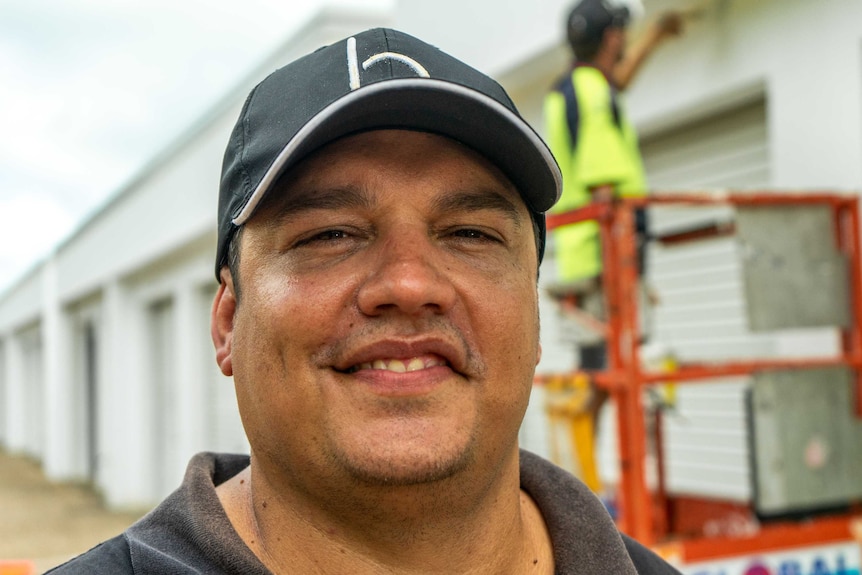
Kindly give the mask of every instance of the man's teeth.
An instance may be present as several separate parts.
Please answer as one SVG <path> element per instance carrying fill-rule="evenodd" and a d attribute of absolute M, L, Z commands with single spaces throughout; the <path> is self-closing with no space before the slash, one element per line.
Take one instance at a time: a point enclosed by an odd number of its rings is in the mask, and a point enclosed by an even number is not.
<path fill-rule="evenodd" d="M 438 359 L 424 359 L 416 357 L 408 360 L 392 359 L 385 360 L 379 359 L 372 362 L 367 362 L 357 365 L 353 371 L 368 370 L 381 370 L 399 373 L 413 372 L 432 367 L 446 365 L 445 361 Z"/>

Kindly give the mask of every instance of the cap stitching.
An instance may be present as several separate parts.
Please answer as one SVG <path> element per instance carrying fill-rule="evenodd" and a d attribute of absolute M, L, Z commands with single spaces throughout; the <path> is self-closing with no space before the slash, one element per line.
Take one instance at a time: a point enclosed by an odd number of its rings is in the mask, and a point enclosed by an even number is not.
<path fill-rule="evenodd" d="M 384 45 L 387 53 L 392 51 L 390 46 L 388 30 L 384 28 L 383 33 Z M 393 61 L 390 59 L 387 60 L 388 68 L 388 76 L 390 79 L 394 77 L 393 74 Z"/>
<path fill-rule="evenodd" d="M 243 117 L 243 129 L 240 130 L 242 139 L 240 147 L 241 151 L 239 158 L 240 169 L 244 187 L 242 203 L 232 216 L 231 220 L 233 220 L 237 214 L 241 212 L 251 197 L 254 191 L 246 161 L 247 150 L 246 143 L 250 138 L 248 131 L 250 131 L 250 120 L 249 115 L 260 84 L 258 84 L 249 95 Z"/>

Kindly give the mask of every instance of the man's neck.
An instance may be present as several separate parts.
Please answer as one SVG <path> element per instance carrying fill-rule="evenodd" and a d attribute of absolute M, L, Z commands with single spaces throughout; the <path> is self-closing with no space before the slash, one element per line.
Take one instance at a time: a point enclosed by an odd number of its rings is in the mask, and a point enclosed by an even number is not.
<path fill-rule="evenodd" d="M 372 489 L 351 498 L 337 497 L 328 505 L 272 487 L 250 468 L 218 487 L 219 498 L 240 537 L 273 573 L 349 573 L 356 574 L 457 572 L 462 573 L 553 573 L 553 554 L 549 535 L 538 507 L 528 495 L 520 490 L 516 454 L 513 468 L 505 469 L 499 479 L 482 489 L 471 492 L 462 485 L 424 486 L 380 489 L 375 496 Z"/>

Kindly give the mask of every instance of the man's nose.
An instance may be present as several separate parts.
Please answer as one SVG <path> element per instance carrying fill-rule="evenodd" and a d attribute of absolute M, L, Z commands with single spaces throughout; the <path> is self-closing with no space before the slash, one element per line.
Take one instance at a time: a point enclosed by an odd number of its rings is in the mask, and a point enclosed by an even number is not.
<path fill-rule="evenodd" d="M 374 261 L 370 267 L 358 295 L 358 305 L 361 312 L 369 317 L 395 312 L 416 316 L 424 314 L 443 314 L 451 309 L 456 299 L 456 291 L 439 251 L 430 239 L 415 231 L 388 239 L 382 243 Z"/>

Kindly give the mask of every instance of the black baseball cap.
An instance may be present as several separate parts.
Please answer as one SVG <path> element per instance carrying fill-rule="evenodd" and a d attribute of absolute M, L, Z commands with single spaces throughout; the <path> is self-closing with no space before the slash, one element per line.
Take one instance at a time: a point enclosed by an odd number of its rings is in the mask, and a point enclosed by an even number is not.
<path fill-rule="evenodd" d="M 390 29 L 373 29 L 321 48 L 273 72 L 250 92 L 231 135 L 223 161 L 218 211 L 218 247 L 215 277 L 227 262 L 228 246 L 237 229 L 246 222 L 279 177 L 317 149 L 347 135 L 378 129 L 403 129 L 429 132 L 447 136 L 477 151 L 498 167 L 515 185 L 537 225 L 540 261 L 544 251 L 545 233 L 544 212 L 554 204 L 561 194 L 561 173 L 548 147 L 518 112 L 503 88 L 494 80 L 457 59 L 409 35 Z"/>

